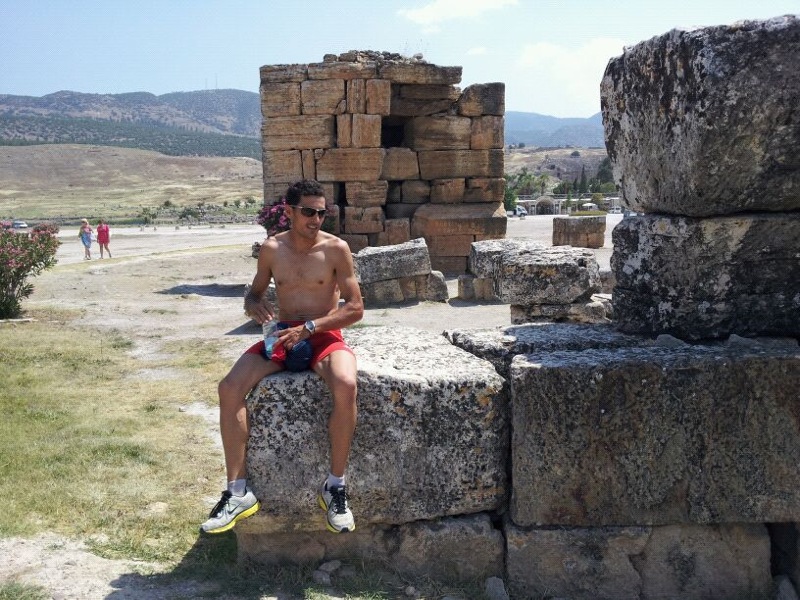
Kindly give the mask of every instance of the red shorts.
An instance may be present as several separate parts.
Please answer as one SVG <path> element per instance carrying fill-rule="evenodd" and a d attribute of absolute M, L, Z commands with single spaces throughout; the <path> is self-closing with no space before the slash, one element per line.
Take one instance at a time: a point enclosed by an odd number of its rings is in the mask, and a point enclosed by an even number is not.
<path fill-rule="evenodd" d="M 312 357 L 310 365 L 312 369 L 317 364 L 326 357 L 335 351 L 340 350 L 344 350 L 353 354 L 353 350 L 344 342 L 341 330 L 337 329 L 313 334 L 308 340 L 312 348 Z M 283 367 L 286 354 L 285 349 L 281 346 L 277 346 L 270 361 L 271 360 Z M 264 357 L 264 342 L 263 339 L 246 350 L 244 354 L 256 354 Z M 304 324 L 304 321 L 282 321 L 290 327 Z"/>

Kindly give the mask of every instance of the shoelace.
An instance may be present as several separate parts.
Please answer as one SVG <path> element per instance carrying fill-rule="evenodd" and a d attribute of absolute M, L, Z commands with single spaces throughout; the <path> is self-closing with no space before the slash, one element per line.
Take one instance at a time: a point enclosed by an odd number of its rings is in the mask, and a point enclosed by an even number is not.
<path fill-rule="evenodd" d="M 328 490 L 331 494 L 331 505 L 333 508 L 335 513 L 340 514 L 345 514 L 347 510 L 347 502 L 349 498 L 344 487 L 333 487 Z"/>
<path fill-rule="evenodd" d="M 230 491 L 226 490 L 222 492 L 222 496 L 218 503 L 214 507 L 210 512 L 209 517 L 216 517 L 221 513 L 228 502 L 232 495 Z"/>

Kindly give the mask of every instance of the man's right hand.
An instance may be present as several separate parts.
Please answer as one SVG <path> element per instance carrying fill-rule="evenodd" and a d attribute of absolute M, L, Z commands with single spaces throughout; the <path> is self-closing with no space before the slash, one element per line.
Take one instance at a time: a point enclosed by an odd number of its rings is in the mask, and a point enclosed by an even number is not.
<path fill-rule="evenodd" d="M 271 304 L 265 300 L 254 299 L 249 293 L 245 298 L 244 305 L 245 315 L 249 317 L 260 324 L 271 320 L 275 317 L 274 310 Z"/>

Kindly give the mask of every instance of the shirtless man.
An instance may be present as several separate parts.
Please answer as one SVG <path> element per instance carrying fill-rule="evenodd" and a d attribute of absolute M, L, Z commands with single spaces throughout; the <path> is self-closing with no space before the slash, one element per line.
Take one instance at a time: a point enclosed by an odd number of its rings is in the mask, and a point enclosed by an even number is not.
<path fill-rule="evenodd" d="M 281 323 L 288 327 L 281 330 L 271 359 L 265 358 L 263 341 L 257 343 L 242 355 L 219 385 L 220 425 L 229 487 L 200 529 L 207 533 L 219 533 L 231 529 L 237 522 L 257 512 L 260 506 L 246 479 L 246 445 L 250 433 L 244 398 L 261 379 L 284 369 L 286 353 L 305 340 L 309 340 L 312 351 L 310 367 L 324 380 L 331 392 L 333 405 L 328 424 L 330 447 L 330 472 L 319 491 L 318 500 L 327 516 L 327 528 L 334 533 L 353 531 L 355 527 L 353 516 L 348 506 L 345 482 L 345 471 L 356 423 L 356 357 L 342 339 L 340 330 L 360 320 L 363 315 L 363 302 L 355 276 L 352 255 L 346 242 L 320 230 L 327 209 L 323 189 L 317 181 L 304 180 L 291 185 L 287 192 L 287 213 L 291 221 L 290 230 L 268 238 L 260 249 L 256 276 L 245 299 L 245 313 L 261 324 L 276 318 L 273 306 L 262 299 L 271 278 L 275 281 Z"/>

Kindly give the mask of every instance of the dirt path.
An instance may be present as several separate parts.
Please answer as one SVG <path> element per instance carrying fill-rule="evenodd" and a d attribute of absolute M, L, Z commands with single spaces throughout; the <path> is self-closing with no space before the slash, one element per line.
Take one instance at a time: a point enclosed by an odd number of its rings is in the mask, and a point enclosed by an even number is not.
<path fill-rule="evenodd" d="M 253 225 L 230 225 L 223 227 L 113 229 L 110 247 L 114 258 L 100 260 L 96 245 L 91 262 L 84 260 L 76 229 L 63 230 L 58 266 L 34 279 L 35 293 L 26 305 L 57 305 L 84 309 L 82 320 L 89 327 L 120 330 L 135 341 L 135 355 L 149 359 L 159 358 L 168 340 L 207 337 L 223 340 L 224 354 L 232 361 L 261 335 L 260 328 L 242 315 L 243 286 L 251 281 L 256 264 L 249 251 L 253 242 L 263 240 L 263 229 Z M 96 600 L 101 598 L 155 600 L 176 597 L 192 597 L 212 591 L 190 582 L 175 588 L 151 588 L 140 574 L 160 571 L 160 565 L 102 559 L 87 551 L 82 542 L 45 534 L 32 539 L 0 539 L 0 580 L 44 586 L 57 599 Z M 370 325 L 406 325 L 439 333 L 445 328 L 498 327 L 510 324 L 510 307 L 497 303 L 468 303 L 457 300 L 457 280 L 448 281 L 451 299 L 448 303 L 422 302 L 402 307 L 367 309 L 363 322 Z M 552 217 L 509 219 L 508 236 L 551 243 Z M 610 215 L 606 247 L 595 252 L 602 267 L 607 267 L 611 251 L 610 229 L 619 220 Z M 217 417 L 212 409 L 207 415 L 214 424 Z"/>

